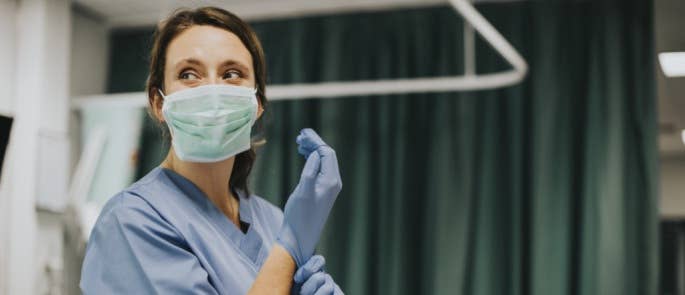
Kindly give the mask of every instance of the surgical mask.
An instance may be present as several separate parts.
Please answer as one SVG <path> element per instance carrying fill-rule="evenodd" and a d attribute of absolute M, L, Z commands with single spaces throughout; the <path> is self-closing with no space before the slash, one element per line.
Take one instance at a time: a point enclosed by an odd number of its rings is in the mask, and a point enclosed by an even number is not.
<path fill-rule="evenodd" d="M 160 92 L 164 100 L 162 112 L 172 136 L 172 144 L 176 154 L 182 161 L 197 162 L 217 162 L 231 157 L 250 148 L 251 140 L 251 129 L 256 119 L 258 105 L 255 89 L 245 87 L 226 85 L 205 85 L 179 91 L 167 96 Z"/>

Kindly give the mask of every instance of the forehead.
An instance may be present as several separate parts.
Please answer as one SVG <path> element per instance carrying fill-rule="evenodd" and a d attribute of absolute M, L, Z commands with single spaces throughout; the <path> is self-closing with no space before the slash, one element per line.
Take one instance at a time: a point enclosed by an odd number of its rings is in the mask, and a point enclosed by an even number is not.
<path fill-rule="evenodd" d="M 204 25 L 195 25 L 183 31 L 172 40 L 167 48 L 166 65 L 172 66 L 180 61 L 191 58 L 196 59 L 208 66 L 220 64 L 227 60 L 232 60 L 243 63 L 252 70 L 252 56 L 237 35 L 225 29 Z"/>

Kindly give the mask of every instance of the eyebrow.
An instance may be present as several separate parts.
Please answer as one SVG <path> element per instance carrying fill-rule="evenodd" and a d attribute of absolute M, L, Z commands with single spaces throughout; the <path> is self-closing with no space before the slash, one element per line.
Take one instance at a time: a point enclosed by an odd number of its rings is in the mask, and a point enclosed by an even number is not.
<path fill-rule="evenodd" d="M 188 63 L 188 64 L 192 64 L 200 66 L 203 66 L 204 64 L 198 60 L 193 58 L 187 58 L 179 61 L 175 64 L 174 68 L 177 69 L 183 64 Z"/>
<path fill-rule="evenodd" d="M 222 68 L 234 66 L 241 68 L 244 72 L 248 73 L 249 71 L 249 67 L 244 64 L 240 62 L 235 60 L 230 59 L 225 61 L 220 64 L 219 68 Z M 200 60 L 193 58 L 185 58 L 187 59 L 183 59 L 176 63 L 177 64 L 173 67 L 176 69 L 180 68 L 181 65 L 186 64 L 191 64 L 199 66 L 204 66 L 204 65 Z"/>

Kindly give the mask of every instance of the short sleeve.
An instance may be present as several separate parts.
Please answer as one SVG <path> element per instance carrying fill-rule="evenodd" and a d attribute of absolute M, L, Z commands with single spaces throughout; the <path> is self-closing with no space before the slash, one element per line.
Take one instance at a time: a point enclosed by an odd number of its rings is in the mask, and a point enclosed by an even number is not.
<path fill-rule="evenodd" d="M 133 194 L 122 193 L 111 200 L 111 206 L 106 206 L 107 211 L 103 211 L 91 234 L 83 264 L 80 286 L 84 294 L 218 294 L 210 282 L 208 274 L 177 231 L 156 212 L 147 202 Z"/>

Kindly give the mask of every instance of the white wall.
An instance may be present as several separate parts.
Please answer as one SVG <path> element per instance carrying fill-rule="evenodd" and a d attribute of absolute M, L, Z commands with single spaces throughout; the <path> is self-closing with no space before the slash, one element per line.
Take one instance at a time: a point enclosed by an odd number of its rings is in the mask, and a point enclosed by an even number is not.
<path fill-rule="evenodd" d="M 72 5 L 72 19 L 71 32 L 72 36 L 71 47 L 70 74 L 70 98 L 82 96 L 102 94 L 106 92 L 109 54 L 109 29 L 102 17 L 78 5 Z M 81 141 L 80 130 L 80 114 L 76 112 L 71 112 L 70 117 L 71 161 L 70 169 L 72 173 L 81 153 L 80 145 Z"/>
<path fill-rule="evenodd" d="M 79 126 L 70 117 L 76 117 L 70 111 L 70 98 L 74 96 L 104 93 L 107 71 L 108 29 L 95 15 L 72 5 L 71 0 L 0 0 L 0 114 L 12 114 L 15 120 L 0 188 L 0 236 L 9 238 L 0 240 L 0 294 L 78 294 L 78 280 L 80 272 L 80 253 L 69 249 L 70 244 L 65 244 L 62 212 L 71 173 L 69 150 L 72 144 L 76 149 L 74 155 L 78 155 L 78 132 Z M 68 139 L 76 139 L 71 144 Z"/>
<path fill-rule="evenodd" d="M 662 218 L 685 218 L 685 156 L 673 156 L 669 157 L 665 157 L 661 159 L 660 178 L 661 185 L 660 187 L 661 191 L 660 204 L 660 214 Z"/>
<path fill-rule="evenodd" d="M 78 6 L 74 6 L 72 10 L 72 27 L 70 89 L 70 94 L 72 97 L 105 93 L 108 68 L 109 31 L 106 25 L 100 16 Z"/>
<path fill-rule="evenodd" d="M 0 88 L 12 89 L 0 101 L 0 105 L 13 114 L 14 122 L 2 176 L 0 216 L 4 219 L 0 222 L 0 232 L 5 239 L 0 240 L 0 294 L 45 294 L 53 287 L 45 276 L 46 264 L 60 272 L 61 260 L 53 259 L 52 251 L 61 246 L 61 234 L 47 234 L 41 224 L 36 204 L 41 203 L 55 209 L 65 197 L 68 179 L 69 145 L 68 141 L 69 87 L 69 51 L 71 15 L 70 0 L 0 0 L 0 62 L 2 74 Z M 59 226 L 59 222 L 47 222 L 54 226 Z"/>
<path fill-rule="evenodd" d="M 0 114 L 7 115 L 13 113 L 13 108 L 14 72 L 15 42 L 16 29 L 15 18 L 16 4 L 14 0 L 0 0 Z"/>
<path fill-rule="evenodd" d="M 70 96 L 72 97 L 105 93 L 108 68 L 109 31 L 107 26 L 100 16 L 78 6 L 73 6 L 72 13 L 72 32 L 70 72 Z M 64 294 L 80 294 L 79 285 L 82 260 L 83 258 L 81 236 L 68 231 L 64 242 L 63 257 L 63 267 L 64 271 L 62 276 L 64 288 Z M 73 176 L 73 169 L 81 153 L 80 144 L 81 146 L 80 133 L 81 127 L 80 123 L 82 116 L 76 112 L 71 112 L 70 131 L 72 163 L 70 170 Z"/>
<path fill-rule="evenodd" d="M 0 0 L 0 115 L 9 115 L 13 114 L 14 88 L 14 77 L 13 73 L 14 67 L 16 39 L 15 32 L 16 28 L 15 21 L 16 4 L 14 0 Z M 0 236 L 5 237 L 9 235 L 8 228 L 9 220 L 7 214 L 3 214 L 8 210 L 10 204 L 8 200 L 10 188 L 7 175 L 9 173 L 3 173 L 3 179 L 0 179 Z M 7 239 L 0 239 L 0 294 L 4 294 L 2 286 L 6 286 L 7 272 L 7 262 L 8 246 Z M 3 166 L 9 166 L 6 160 Z"/>

